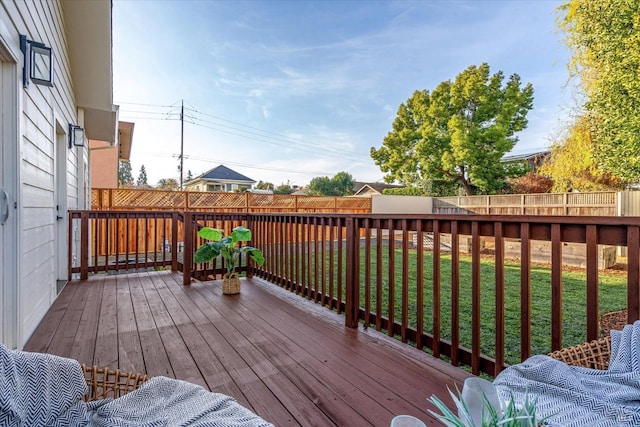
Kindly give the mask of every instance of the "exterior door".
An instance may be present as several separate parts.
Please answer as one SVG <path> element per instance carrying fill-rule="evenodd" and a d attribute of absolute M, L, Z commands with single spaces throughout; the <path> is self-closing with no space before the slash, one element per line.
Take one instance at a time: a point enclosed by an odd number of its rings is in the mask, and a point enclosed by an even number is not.
<path fill-rule="evenodd" d="M 53 298 L 60 292 L 66 283 L 68 274 L 67 269 L 68 235 L 67 176 L 67 166 L 69 149 L 67 140 L 68 136 L 64 127 L 60 122 L 56 121 L 56 146 L 55 150 L 56 160 L 55 184 L 56 220 L 55 228 L 56 256 L 57 281 L 55 293 L 52 293 Z"/>
<path fill-rule="evenodd" d="M 18 320 L 19 316 L 18 291 L 18 264 L 19 254 L 18 235 L 19 219 L 17 214 L 18 210 L 18 146 L 19 142 L 18 131 L 18 118 L 17 109 L 18 83 L 17 66 L 0 38 L 0 341 L 10 348 L 16 348 L 20 339 Z"/>

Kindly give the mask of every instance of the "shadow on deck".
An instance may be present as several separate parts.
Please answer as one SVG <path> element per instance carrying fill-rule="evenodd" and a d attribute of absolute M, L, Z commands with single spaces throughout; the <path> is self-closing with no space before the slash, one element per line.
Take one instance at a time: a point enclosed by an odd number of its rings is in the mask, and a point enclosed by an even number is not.
<path fill-rule="evenodd" d="M 242 404 L 276 425 L 358 426 L 363 425 L 388 426 L 392 417 L 399 414 L 411 414 L 434 426 L 437 422 L 426 410 L 433 409 L 426 399 L 434 393 L 448 402 L 447 386 L 460 385 L 469 374 L 373 330 L 346 328 L 343 317 L 257 278 L 244 281 L 241 295 L 222 296 L 219 282 L 196 282 L 187 287 L 181 285 L 183 274 L 163 271 L 118 275 L 96 275 L 85 281 L 70 282 L 53 305 L 25 347 L 27 351 L 46 352 L 76 359 L 83 363 L 182 379 L 234 397 Z"/>

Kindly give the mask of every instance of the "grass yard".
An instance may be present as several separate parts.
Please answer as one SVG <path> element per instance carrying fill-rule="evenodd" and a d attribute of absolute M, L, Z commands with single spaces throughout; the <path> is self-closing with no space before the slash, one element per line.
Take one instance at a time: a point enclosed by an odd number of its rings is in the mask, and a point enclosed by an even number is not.
<path fill-rule="evenodd" d="M 531 269 L 531 329 L 532 355 L 550 352 L 551 316 L 551 271 L 550 267 L 533 265 Z M 572 268 L 563 272 L 563 347 L 586 341 L 586 273 Z M 505 355 L 507 363 L 511 364 L 520 362 L 520 263 L 507 260 L 505 264 Z M 481 351 L 492 358 L 495 354 L 495 314 L 495 265 L 493 257 L 484 257 L 481 261 Z M 600 313 L 626 308 L 626 275 L 620 273 L 601 271 L 599 275 L 599 289 Z M 462 346 L 471 347 L 471 257 L 460 256 L 460 333 Z M 449 340 L 451 332 L 451 254 L 442 254 L 441 259 L 441 337 Z M 425 332 L 432 333 L 432 301 L 433 293 L 432 274 L 433 252 L 424 251 L 424 318 Z M 409 250 L 409 320 L 412 327 L 416 328 L 416 250 Z M 396 321 L 400 321 L 402 309 L 402 251 L 395 248 L 394 296 Z M 389 294 L 388 278 L 389 264 L 389 249 L 385 248 L 383 255 L 382 294 L 383 316 L 387 317 Z M 376 302 L 376 251 L 374 246 L 371 251 L 371 311 L 375 312 Z M 365 303 L 365 253 L 362 249 L 360 253 L 361 291 L 361 308 Z"/>

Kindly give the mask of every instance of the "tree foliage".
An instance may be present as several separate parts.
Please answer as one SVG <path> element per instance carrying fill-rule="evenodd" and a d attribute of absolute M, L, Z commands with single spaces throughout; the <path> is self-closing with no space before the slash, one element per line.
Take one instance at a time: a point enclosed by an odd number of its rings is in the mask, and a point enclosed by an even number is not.
<path fill-rule="evenodd" d="M 137 187 L 144 187 L 148 185 L 148 180 L 145 166 L 141 164 L 141 166 L 138 177 L 136 183 Z"/>
<path fill-rule="evenodd" d="M 311 180 L 307 189 L 307 194 L 319 196 L 342 196 L 353 195 L 353 191 L 354 181 L 352 176 L 346 172 L 340 172 L 331 178 L 325 176 L 323 177 L 316 177 Z"/>
<path fill-rule="evenodd" d="M 604 171 L 597 165 L 593 135 L 593 127 L 587 114 L 575 119 L 560 140 L 552 144 L 550 155 L 539 169 L 539 174 L 550 178 L 553 182 L 552 192 L 558 192 L 579 191 L 584 192 L 622 189 L 623 181 Z"/>
<path fill-rule="evenodd" d="M 629 182 L 640 182 L 640 79 L 637 74 L 640 67 L 640 0 L 569 0 L 561 6 L 558 21 L 560 28 L 566 32 L 566 43 L 573 53 L 570 69 L 572 73 L 579 75 L 581 83 L 587 97 L 586 108 L 591 117 L 593 128 L 594 151 L 597 162 L 604 170 Z"/>
<path fill-rule="evenodd" d="M 175 191 L 179 190 L 180 186 L 177 180 L 177 179 L 172 178 L 169 178 L 165 179 L 160 179 L 157 184 L 156 188 L 160 190 L 171 191 Z"/>
<path fill-rule="evenodd" d="M 290 185 L 286 184 L 282 184 L 277 187 L 273 190 L 274 194 L 291 194 L 295 191 L 294 190 Z"/>
<path fill-rule="evenodd" d="M 193 178 L 192 172 L 190 169 L 187 171 L 186 182 L 187 182 L 191 181 Z"/>
<path fill-rule="evenodd" d="M 509 182 L 509 189 L 512 194 L 518 194 L 549 193 L 553 187 L 553 180 L 547 177 L 538 174 L 534 172 L 530 172 L 525 175 L 511 180 Z"/>
<path fill-rule="evenodd" d="M 274 184 L 273 184 L 269 182 L 264 182 L 261 180 L 256 184 L 255 188 L 257 189 L 264 190 L 274 190 Z"/>
<path fill-rule="evenodd" d="M 127 187 L 132 185 L 134 181 L 132 174 L 132 170 L 131 165 L 129 161 L 119 161 L 118 168 L 118 186 L 122 188 Z"/>
<path fill-rule="evenodd" d="M 371 148 L 371 157 L 386 175 L 384 179 L 388 182 L 398 181 L 408 186 L 414 186 L 426 180 L 444 180 L 461 185 L 467 194 L 495 192 L 504 186 L 511 172 L 500 164 L 501 157 L 513 148 L 518 139 L 514 134 L 527 126 L 526 114 L 532 108 L 533 90 L 531 84 L 522 85 L 520 77 L 515 73 L 505 81 L 502 71 L 491 75 L 487 63 L 477 66 L 471 66 L 457 76 L 454 81 L 441 82 L 431 94 L 428 90 L 416 91 L 399 109 L 390 131 L 379 149 Z"/>

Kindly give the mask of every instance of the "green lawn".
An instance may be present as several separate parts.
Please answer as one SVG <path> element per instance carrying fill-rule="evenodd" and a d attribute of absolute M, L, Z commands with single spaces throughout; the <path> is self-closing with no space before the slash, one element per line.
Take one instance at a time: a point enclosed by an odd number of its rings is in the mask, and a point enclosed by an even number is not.
<path fill-rule="evenodd" d="M 551 317 L 551 268 L 533 265 L 531 269 L 531 330 L 532 354 L 546 353 L 550 351 Z M 586 273 L 572 269 L 563 272 L 563 347 L 585 342 L 586 337 Z M 518 262 L 506 261 L 505 266 L 505 352 L 506 362 L 512 364 L 520 361 L 520 267 Z M 495 356 L 495 292 L 494 261 L 492 257 L 484 257 L 481 261 L 481 348 L 483 353 L 491 357 Z M 600 313 L 626 308 L 626 276 L 601 271 L 599 275 L 599 289 Z M 460 256 L 460 333 L 462 346 L 471 347 L 471 257 Z M 451 254 L 443 254 L 441 260 L 441 337 L 449 340 L 451 332 Z M 424 332 L 432 333 L 432 253 L 424 250 Z M 409 322 L 412 327 L 416 328 L 416 250 L 411 250 L 409 254 Z M 395 320 L 400 322 L 402 309 L 402 251 L 396 248 L 394 280 Z M 383 252 L 382 292 L 383 316 L 387 316 L 389 293 L 388 281 L 389 257 L 388 247 Z M 375 284 L 376 261 L 375 246 L 371 252 L 371 311 L 375 312 L 376 303 Z M 365 306 L 365 254 L 363 249 L 360 254 L 361 308 Z"/>

